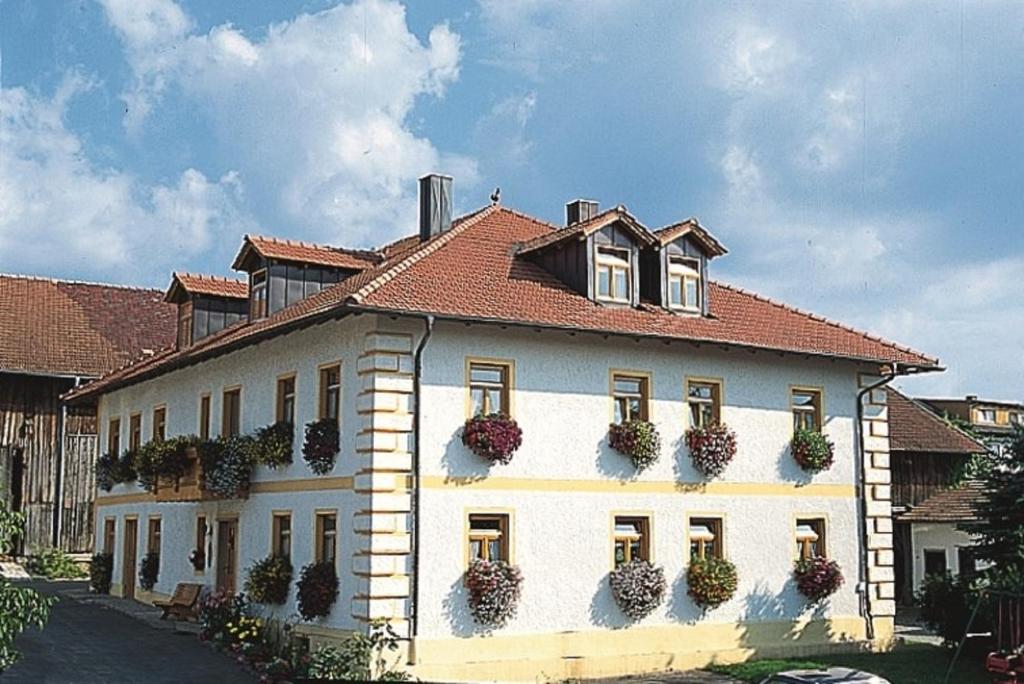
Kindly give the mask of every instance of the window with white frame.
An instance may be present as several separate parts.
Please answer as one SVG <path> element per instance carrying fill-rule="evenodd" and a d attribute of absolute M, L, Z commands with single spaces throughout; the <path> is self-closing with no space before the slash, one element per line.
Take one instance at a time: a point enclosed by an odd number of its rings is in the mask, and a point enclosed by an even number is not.
<path fill-rule="evenodd" d="M 596 294 L 598 299 L 620 302 L 631 302 L 631 286 L 632 282 L 630 249 L 603 246 L 596 249 Z"/>
<path fill-rule="evenodd" d="M 701 299 L 702 291 L 701 284 L 700 259 L 685 257 L 671 257 L 668 268 L 669 302 L 671 307 L 695 311 L 699 311 L 701 307 Z"/>

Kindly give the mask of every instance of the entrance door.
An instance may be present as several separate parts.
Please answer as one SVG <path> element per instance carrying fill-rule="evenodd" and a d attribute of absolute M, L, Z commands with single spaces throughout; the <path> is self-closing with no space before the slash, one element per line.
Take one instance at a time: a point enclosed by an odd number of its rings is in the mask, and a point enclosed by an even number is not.
<path fill-rule="evenodd" d="M 136 569 L 137 559 L 137 537 L 138 519 L 125 519 L 122 579 L 122 596 L 131 599 L 135 598 Z"/>
<path fill-rule="evenodd" d="M 238 519 L 218 520 L 217 551 L 217 567 L 216 586 L 218 590 L 230 594 L 234 594 L 236 590 L 237 542 Z"/>

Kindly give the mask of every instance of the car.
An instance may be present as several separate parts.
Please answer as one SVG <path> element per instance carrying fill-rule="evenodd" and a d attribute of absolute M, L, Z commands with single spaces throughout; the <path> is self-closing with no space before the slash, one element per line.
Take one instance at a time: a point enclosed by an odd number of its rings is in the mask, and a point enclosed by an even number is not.
<path fill-rule="evenodd" d="M 833 667 L 826 670 L 820 669 L 791 670 L 774 674 L 762 680 L 761 684 L 891 684 L 887 679 L 867 672 L 841 667 Z"/>

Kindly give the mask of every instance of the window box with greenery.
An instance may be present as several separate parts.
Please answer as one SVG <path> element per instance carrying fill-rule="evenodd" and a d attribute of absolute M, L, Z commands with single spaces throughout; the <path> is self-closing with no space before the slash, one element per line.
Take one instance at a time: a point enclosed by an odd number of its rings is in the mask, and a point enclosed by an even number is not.
<path fill-rule="evenodd" d="M 816 603 L 825 599 L 836 592 L 845 581 L 840 567 L 835 561 L 820 557 L 809 558 L 797 560 L 794 565 L 793 576 L 799 591 L 812 602 Z"/>
<path fill-rule="evenodd" d="M 720 476 L 735 456 L 737 451 L 737 442 L 735 433 L 724 424 L 711 424 L 706 426 L 691 428 L 685 434 L 693 466 L 707 478 L 714 478 Z"/>
<path fill-rule="evenodd" d="M 328 417 L 306 424 L 305 439 L 302 450 L 304 459 L 314 473 L 320 475 L 325 475 L 333 469 L 336 457 L 340 449 L 340 437 L 337 419 Z"/>
<path fill-rule="evenodd" d="M 462 433 L 462 442 L 478 456 L 492 464 L 499 463 L 505 465 L 510 463 L 515 452 L 522 444 L 522 430 L 514 420 L 500 412 L 486 415 L 477 415 L 467 420 Z"/>
<path fill-rule="evenodd" d="M 660 436 L 653 423 L 640 419 L 632 419 L 619 423 L 610 425 L 609 434 L 609 443 L 611 447 L 623 455 L 628 456 L 637 470 L 642 471 L 656 462 L 660 456 L 661 444 Z"/>
<path fill-rule="evenodd" d="M 279 556 L 271 555 L 253 564 L 249 569 L 244 587 L 247 595 L 255 602 L 270 605 L 282 605 L 287 602 L 293 571 L 290 561 L 286 558 Z"/>
<path fill-rule="evenodd" d="M 795 431 L 791 443 L 791 454 L 799 466 L 805 471 L 815 473 L 829 469 L 834 464 L 834 444 L 819 431 L 802 428 Z"/>
<path fill-rule="evenodd" d="M 495 628 L 505 626 L 515 615 L 520 597 L 523 579 L 520 569 L 516 566 L 501 560 L 486 560 L 478 558 L 473 560 L 465 575 L 465 585 L 469 594 L 468 603 L 474 619 L 480 624 Z"/>
<path fill-rule="evenodd" d="M 109 594 L 112 580 L 113 560 L 113 554 L 109 553 L 97 553 L 90 558 L 89 568 L 90 588 L 94 593 L 101 594 Z"/>
<path fill-rule="evenodd" d="M 221 498 L 242 498 L 248 495 L 254 461 L 254 441 L 252 437 L 236 435 L 205 442 L 199 449 L 201 468 L 200 488 L 214 497 Z"/>
<path fill-rule="evenodd" d="M 318 562 L 305 566 L 300 573 L 300 578 L 297 583 L 298 611 L 304 620 L 309 620 L 327 616 L 338 596 L 339 586 L 337 575 L 333 562 Z"/>
<path fill-rule="evenodd" d="M 146 554 L 140 562 L 139 575 L 139 584 L 145 591 L 151 591 L 154 587 L 158 579 L 160 566 L 160 553 L 152 551 Z"/>
<path fill-rule="evenodd" d="M 738 578 L 735 565 L 729 560 L 712 556 L 708 556 L 704 558 L 693 558 L 687 571 L 688 594 L 696 605 L 705 610 L 712 609 L 730 600 L 736 593 L 738 586 Z"/>
<path fill-rule="evenodd" d="M 257 429 L 255 436 L 256 461 L 259 463 L 275 469 L 292 463 L 293 440 L 294 430 L 293 424 L 288 421 L 279 421 L 270 425 Z"/>
<path fill-rule="evenodd" d="M 667 586 L 663 569 L 642 558 L 637 558 L 619 565 L 610 573 L 610 585 L 614 599 L 623 613 L 633 620 L 638 621 L 649 615 L 663 602 Z"/>

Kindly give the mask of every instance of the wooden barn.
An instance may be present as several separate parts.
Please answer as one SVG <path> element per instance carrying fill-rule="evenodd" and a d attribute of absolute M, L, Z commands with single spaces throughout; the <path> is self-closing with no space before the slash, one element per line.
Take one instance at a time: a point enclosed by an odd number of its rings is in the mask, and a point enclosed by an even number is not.
<path fill-rule="evenodd" d="M 162 291 L 0 274 L 0 497 L 27 516 L 26 533 L 14 549 L 18 554 L 55 545 L 68 552 L 90 551 L 92 543 L 94 484 L 93 465 L 97 456 L 96 406 L 63 407 L 59 396 L 79 383 L 92 379 L 175 342 L 176 307 L 163 301 Z"/>

